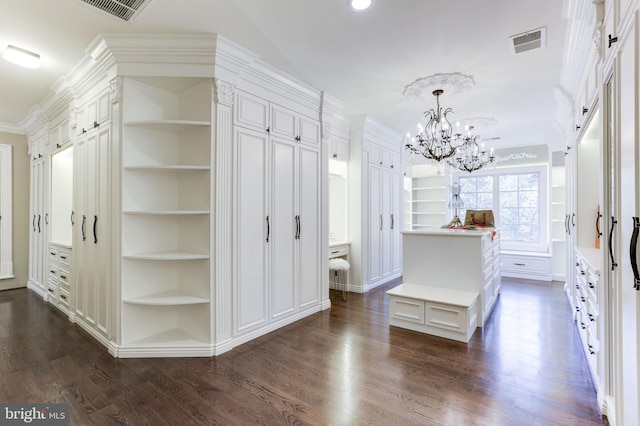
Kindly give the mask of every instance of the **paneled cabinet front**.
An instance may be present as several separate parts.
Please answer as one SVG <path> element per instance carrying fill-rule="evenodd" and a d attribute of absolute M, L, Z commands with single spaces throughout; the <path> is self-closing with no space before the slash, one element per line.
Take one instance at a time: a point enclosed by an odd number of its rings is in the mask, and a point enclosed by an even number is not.
<path fill-rule="evenodd" d="M 88 330 L 104 339 L 109 337 L 108 319 L 110 304 L 111 269 L 109 260 L 111 252 L 110 242 L 109 203 L 108 195 L 110 186 L 109 177 L 109 160 L 111 131 L 109 125 L 104 125 L 84 134 L 74 144 L 75 184 L 73 224 L 74 278 L 75 285 L 72 298 L 76 319 Z"/>
<path fill-rule="evenodd" d="M 29 254 L 29 279 L 28 283 L 29 287 L 44 296 L 46 284 L 46 268 L 48 264 L 46 254 L 47 247 L 46 245 L 47 239 L 46 224 L 47 212 L 47 197 L 48 193 L 45 190 L 48 184 L 48 157 L 45 152 L 43 143 L 36 143 L 31 147 L 30 200 L 29 235 L 30 235 Z"/>
<path fill-rule="evenodd" d="M 234 147 L 235 179 L 236 240 L 235 255 L 236 281 L 234 297 L 236 306 L 235 334 L 244 334 L 284 319 L 320 303 L 320 178 L 321 162 L 318 133 L 313 129 L 320 126 L 310 118 L 302 116 L 246 93 L 238 92 L 236 102 Z M 302 129 L 300 138 L 294 136 L 296 126 Z M 275 126 L 263 128 L 265 122 Z M 253 116 L 247 114 L 248 110 L 254 112 Z M 265 121 L 264 112 L 269 111 Z M 275 120 L 273 114 L 279 114 Z"/>
<path fill-rule="evenodd" d="M 402 224 L 401 205 L 402 177 L 400 172 L 377 164 L 370 164 L 368 169 L 369 177 L 369 210 L 368 283 L 371 284 L 401 270 L 401 232 Z"/>

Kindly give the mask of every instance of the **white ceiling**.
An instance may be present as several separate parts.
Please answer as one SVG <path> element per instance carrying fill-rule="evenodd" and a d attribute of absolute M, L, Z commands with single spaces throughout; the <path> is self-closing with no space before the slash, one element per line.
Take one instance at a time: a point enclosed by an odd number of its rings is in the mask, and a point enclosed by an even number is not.
<path fill-rule="evenodd" d="M 4 2 L 0 16 L 0 50 L 11 44 L 39 53 L 43 59 L 41 69 L 31 70 L 0 60 L 0 126 L 17 125 L 26 117 L 30 108 L 44 99 L 53 83 L 72 69 L 84 55 L 84 50 L 100 32 L 206 32 L 217 33 L 259 55 L 263 60 L 343 102 L 346 116 L 367 114 L 401 133 L 414 132 L 425 110 L 436 105 L 433 98 L 420 102 L 410 101 L 402 95 L 405 86 L 418 78 L 438 73 L 459 72 L 473 76 L 476 84 L 468 93 L 441 97 L 442 106 L 454 108 L 454 118 L 486 117 L 498 120 L 495 126 L 475 129 L 482 139 L 500 138 L 489 143 L 496 148 L 541 143 L 561 145 L 561 128 L 555 121 L 555 87 L 560 80 L 565 41 L 566 23 L 562 18 L 563 2 L 558 0 L 375 0 L 374 7 L 365 12 L 354 13 L 347 6 L 346 0 L 153 0 L 133 22 L 121 21 L 77 0 L 21 0 Z M 509 48 L 508 37 L 541 27 L 547 27 L 547 47 L 513 56 Z"/>

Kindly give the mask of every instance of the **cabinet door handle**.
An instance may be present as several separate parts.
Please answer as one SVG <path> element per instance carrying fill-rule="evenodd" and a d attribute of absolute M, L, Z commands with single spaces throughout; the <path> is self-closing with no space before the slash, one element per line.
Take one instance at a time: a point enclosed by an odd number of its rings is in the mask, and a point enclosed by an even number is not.
<path fill-rule="evenodd" d="M 32 223 L 33 230 L 34 234 L 36 231 L 36 227 L 35 223 L 36 219 L 36 215 L 34 213 Z"/>
<path fill-rule="evenodd" d="M 617 222 L 613 216 L 612 217 L 611 228 L 610 230 L 608 242 L 610 258 L 612 267 L 612 272 L 617 266 L 617 262 L 616 264 L 613 252 L 612 241 L 615 225 Z"/>
<path fill-rule="evenodd" d="M 638 234 L 640 230 L 640 217 L 633 217 L 633 230 L 631 238 L 630 247 L 630 256 L 631 264 L 634 276 L 634 290 L 640 290 L 640 274 L 638 270 L 637 256 L 637 252 Z"/>
<path fill-rule="evenodd" d="M 81 232 L 82 230 L 82 241 L 85 241 L 86 239 L 86 217 L 84 214 L 82 217 Z"/>
<path fill-rule="evenodd" d="M 49 223 L 49 215 L 47 212 L 45 215 L 45 224 L 48 225 Z"/>
<path fill-rule="evenodd" d="M 294 218 L 294 219 L 296 223 L 296 232 L 294 238 L 296 239 L 300 239 L 300 217 L 301 216 L 297 215 Z"/>
<path fill-rule="evenodd" d="M 41 216 L 39 213 L 38 216 L 37 225 L 38 229 L 38 233 L 41 233 Z"/>
<path fill-rule="evenodd" d="M 575 218 L 576 214 L 574 212 L 571 217 L 571 223 L 572 227 L 575 227 Z"/>
<path fill-rule="evenodd" d="M 600 219 L 602 218 L 602 214 L 599 212 L 597 213 L 596 222 L 596 228 L 597 234 L 598 236 L 602 236 L 602 233 L 600 229 Z"/>
<path fill-rule="evenodd" d="M 267 231 L 266 240 L 267 244 L 269 242 L 270 232 L 270 222 L 268 214 L 266 217 Z M 268 129 L 267 130 L 268 132 Z"/>
<path fill-rule="evenodd" d="M 383 229 L 383 217 L 384 216 L 380 215 L 380 226 L 379 230 L 382 231 Z"/>
<path fill-rule="evenodd" d="M 390 218 L 391 224 L 390 229 L 393 230 L 394 228 L 394 215 L 392 214 L 391 213 Z"/>
<path fill-rule="evenodd" d="M 94 239 L 94 244 L 96 244 L 98 243 L 97 232 L 97 225 L 98 219 L 97 215 L 94 215 L 93 231 Z"/>
<path fill-rule="evenodd" d="M 75 223 L 74 222 L 74 211 L 72 211 L 70 217 L 72 227 Z"/>

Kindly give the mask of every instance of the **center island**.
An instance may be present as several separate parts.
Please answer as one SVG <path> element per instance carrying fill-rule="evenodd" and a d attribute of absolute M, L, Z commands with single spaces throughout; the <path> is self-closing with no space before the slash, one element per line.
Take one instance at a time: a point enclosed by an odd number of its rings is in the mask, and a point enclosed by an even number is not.
<path fill-rule="evenodd" d="M 391 298 L 390 311 L 390 324 L 451 338 L 455 338 L 447 334 L 443 335 L 432 331 L 439 328 L 450 329 L 460 327 L 464 338 L 458 339 L 467 342 L 475 327 L 483 327 L 494 306 L 500 291 L 501 278 L 499 232 L 493 228 L 466 229 L 456 228 L 431 228 L 419 230 L 403 232 L 403 284 L 387 292 Z M 440 315 L 448 310 L 452 312 L 449 316 L 435 319 L 429 324 L 429 293 L 437 294 L 438 311 Z M 478 303 L 468 302 L 476 294 Z M 402 308 L 410 306 L 411 312 L 402 312 Z M 450 303 L 443 303 L 446 299 L 445 295 L 449 295 Z M 426 303 L 427 307 L 421 307 L 420 301 Z M 398 302 L 398 298 L 406 298 L 404 302 Z M 470 321 L 467 328 L 462 322 Z M 423 315 L 415 314 L 422 309 Z"/>

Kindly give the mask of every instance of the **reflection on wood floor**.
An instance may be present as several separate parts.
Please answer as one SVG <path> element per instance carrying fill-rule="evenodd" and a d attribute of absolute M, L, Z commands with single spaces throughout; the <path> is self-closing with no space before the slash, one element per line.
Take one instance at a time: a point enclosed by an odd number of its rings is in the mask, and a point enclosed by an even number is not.
<path fill-rule="evenodd" d="M 364 295 L 350 293 L 346 302 L 339 293 L 331 291 L 332 308 L 262 337 L 215 358 L 116 359 L 80 329 L 27 289 L 0 291 L 0 402 L 70 402 L 72 425 L 148 424 L 159 425 L 235 424 L 392 425 L 606 425 L 599 411 L 587 366 L 561 283 L 504 280 L 496 308 L 484 329 L 478 329 L 467 344 L 388 326 L 388 299 L 384 292 L 394 284 L 376 288 Z"/>

